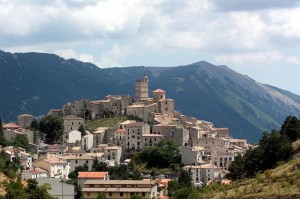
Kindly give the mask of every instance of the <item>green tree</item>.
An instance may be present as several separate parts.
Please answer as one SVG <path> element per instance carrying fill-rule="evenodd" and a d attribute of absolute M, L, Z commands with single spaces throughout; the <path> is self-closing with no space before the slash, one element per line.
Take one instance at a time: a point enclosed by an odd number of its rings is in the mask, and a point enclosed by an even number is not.
<path fill-rule="evenodd" d="M 234 161 L 232 163 L 229 167 L 229 172 L 230 172 L 226 177 L 232 180 L 236 180 L 241 179 L 245 176 L 245 161 L 243 157 L 239 154 L 239 155 L 235 157 Z"/>
<path fill-rule="evenodd" d="M 31 129 L 35 131 L 37 131 L 39 128 L 39 124 L 37 120 L 35 119 L 31 122 L 30 127 Z"/>
<path fill-rule="evenodd" d="M 57 143 L 62 140 L 63 131 L 64 129 L 63 124 L 63 120 L 61 117 L 54 115 L 50 115 L 43 117 L 40 122 L 39 127 L 40 131 L 46 133 L 46 142 L 50 144 Z"/>
<path fill-rule="evenodd" d="M 163 140 L 158 143 L 157 147 L 145 147 L 138 153 L 133 157 L 134 161 L 138 163 L 146 163 L 147 167 L 166 168 L 175 163 L 180 163 L 180 152 L 179 148 L 176 143 L 172 140 Z"/>
<path fill-rule="evenodd" d="M 17 134 L 13 143 L 14 146 L 16 147 L 20 147 L 26 149 L 28 149 L 29 143 L 27 136 L 24 134 Z"/>
<path fill-rule="evenodd" d="M 5 197 L 9 199 L 25 199 L 29 198 L 29 194 L 27 193 L 25 188 L 23 184 L 22 183 L 20 178 L 16 179 L 18 180 L 11 180 L 9 183 L 5 184 L 5 189 L 6 193 Z"/>
<path fill-rule="evenodd" d="M 99 162 L 98 158 L 97 160 L 96 158 L 93 162 L 92 168 L 96 171 L 101 171 L 105 172 L 109 171 L 109 167 L 108 167 L 107 163 L 103 162 Z"/>
<path fill-rule="evenodd" d="M 191 175 L 190 171 L 182 170 L 181 170 L 178 177 L 178 181 L 181 186 L 186 187 L 190 187 L 192 186 L 192 182 Z"/>
<path fill-rule="evenodd" d="M 82 132 L 81 133 L 81 137 L 84 137 L 82 136 L 86 135 L 86 131 L 84 125 L 83 127 L 82 123 L 78 129 L 78 131 Z"/>
<path fill-rule="evenodd" d="M 106 197 L 104 193 L 100 193 L 97 195 L 97 199 L 106 199 Z"/>
<path fill-rule="evenodd" d="M 280 133 L 283 135 L 285 135 L 289 138 L 291 142 L 295 141 L 300 138 L 300 120 L 298 120 L 298 118 L 294 116 L 288 116 L 285 120 L 281 127 Z"/>
<path fill-rule="evenodd" d="M 283 161 L 289 158 L 291 155 L 293 148 L 292 149 L 292 144 L 286 135 L 282 135 L 278 132 L 276 130 L 272 130 L 272 132 L 271 133 L 265 132 L 262 137 L 262 138 L 259 143 L 259 147 L 262 148 L 263 152 L 263 170 L 273 168 L 279 161 Z"/>
<path fill-rule="evenodd" d="M 244 161 L 245 161 L 244 165 L 245 171 L 245 176 L 248 177 L 254 177 L 258 171 L 262 170 L 263 164 L 263 160 L 264 156 L 263 155 L 263 150 L 259 147 L 258 147 L 251 149 L 247 150 L 247 151 L 244 156 Z"/>
<path fill-rule="evenodd" d="M 134 194 L 129 198 L 132 199 L 144 199 L 146 198 L 140 195 Z"/>

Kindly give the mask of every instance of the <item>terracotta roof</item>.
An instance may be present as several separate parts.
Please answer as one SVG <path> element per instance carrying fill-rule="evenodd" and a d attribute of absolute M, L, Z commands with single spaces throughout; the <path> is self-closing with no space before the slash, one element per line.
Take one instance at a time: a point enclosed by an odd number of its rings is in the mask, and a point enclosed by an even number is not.
<path fill-rule="evenodd" d="M 15 123 L 11 122 L 2 126 L 4 127 L 2 128 L 20 128 L 20 126 Z"/>
<path fill-rule="evenodd" d="M 49 173 L 47 171 L 40 168 L 35 168 L 31 170 L 29 170 L 27 171 L 33 174 L 42 173 Z"/>
<path fill-rule="evenodd" d="M 49 157 L 51 158 L 42 159 L 41 161 L 47 162 L 51 164 L 57 164 L 61 163 L 66 164 L 67 162 L 66 161 L 56 157 Z"/>
<path fill-rule="evenodd" d="M 115 132 L 120 133 L 125 133 L 127 131 L 124 129 L 119 129 Z"/>
<path fill-rule="evenodd" d="M 18 116 L 27 116 L 34 117 L 32 115 L 28 114 L 23 114 Z"/>
<path fill-rule="evenodd" d="M 152 92 L 154 93 L 165 93 L 165 91 L 161 89 L 157 89 Z"/>
<path fill-rule="evenodd" d="M 108 174 L 108 172 L 78 172 L 78 178 L 105 178 Z"/>

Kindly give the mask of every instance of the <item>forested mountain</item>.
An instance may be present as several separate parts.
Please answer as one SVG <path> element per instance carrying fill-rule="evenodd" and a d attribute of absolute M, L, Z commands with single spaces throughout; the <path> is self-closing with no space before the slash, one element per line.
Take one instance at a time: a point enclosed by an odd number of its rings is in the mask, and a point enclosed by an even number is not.
<path fill-rule="evenodd" d="M 224 66 L 216 66 L 203 61 L 188 65 L 172 67 L 149 67 L 139 66 L 102 69 L 90 63 L 85 63 L 72 59 L 66 60 L 53 54 L 37 53 L 17 53 L 13 54 L 0 51 L 0 77 L 1 81 L 0 88 L 0 115 L 5 121 L 16 120 L 16 115 L 23 113 L 30 113 L 36 116 L 47 113 L 50 108 L 60 108 L 65 103 L 79 99 L 100 99 L 109 94 L 127 94 L 134 95 L 134 89 L 135 80 L 146 74 L 149 78 L 149 91 L 159 88 L 166 90 L 167 97 L 174 99 L 176 109 L 184 114 L 194 116 L 201 119 L 213 122 L 216 127 L 229 127 L 231 134 L 235 137 L 246 138 L 252 141 L 257 141 L 263 131 L 278 127 L 288 115 L 300 116 L 300 97 L 287 91 L 267 85 L 261 84 Z"/>

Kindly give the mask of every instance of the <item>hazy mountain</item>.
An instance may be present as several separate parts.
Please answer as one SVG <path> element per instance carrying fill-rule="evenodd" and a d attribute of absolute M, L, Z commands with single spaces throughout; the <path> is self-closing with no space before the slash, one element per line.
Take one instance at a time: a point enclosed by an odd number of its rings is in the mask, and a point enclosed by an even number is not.
<path fill-rule="evenodd" d="M 141 66 L 101 69 L 92 64 L 80 62 L 73 59 L 67 60 L 55 55 L 38 53 L 19 53 L 13 54 L 0 51 L 0 77 L 1 81 L 0 114 L 5 121 L 16 120 L 16 115 L 27 112 L 35 115 L 46 114 L 50 108 L 60 108 L 63 104 L 76 99 L 101 99 L 108 94 L 127 94 L 134 95 L 134 88 L 135 80 L 145 74 L 149 77 L 150 91 L 159 88 L 166 90 L 167 97 L 175 100 L 176 109 L 187 115 L 195 116 L 200 119 L 211 121 L 218 127 L 229 127 L 232 135 L 241 138 L 246 138 L 252 141 L 257 141 L 263 131 L 278 127 L 289 114 L 300 116 L 300 96 L 278 88 L 258 83 L 246 76 L 239 74 L 225 66 L 215 66 L 203 61 L 184 66 L 172 67 L 145 67 Z"/>

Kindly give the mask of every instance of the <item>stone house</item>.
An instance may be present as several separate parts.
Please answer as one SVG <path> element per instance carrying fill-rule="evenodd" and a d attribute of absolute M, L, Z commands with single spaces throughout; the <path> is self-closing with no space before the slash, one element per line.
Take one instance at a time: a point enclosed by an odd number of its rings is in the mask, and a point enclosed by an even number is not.
<path fill-rule="evenodd" d="M 141 122 L 137 122 L 133 123 L 127 124 L 125 129 L 126 131 L 125 139 L 126 141 L 126 148 L 129 149 L 136 150 L 141 148 L 142 140 L 142 135 L 145 134 L 150 133 L 150 127 L 148 124 Z"/>
<path fill-rule="evenodd" d="M 186 165 L 197 165 L 204 164 L 208 162 L 208 158 L 203 147 L 196 147 L 184 146 L 180 148 L 181 154 L 181 164 Z"/>
<path fill-rule="evenodd" d="M 217 148 L 212 149 L 211 154 L 211 163 L 221 168 L 229 170 L 228 169 L 229 167 L 234 160 L 236 155 L 233 151 L 226 149 L 217 147 Z"/>
<path fill-rule="evenodd" d="M 157 146 L 158 143 L 163 139 L 163 135 L 157 134 L 153 134 L 147 133 L 149 134 L 143 134 L 142 137 L 142 144 L 141 148 L 149 146 Z"/>
<path fill-rule="evenodd" d="M 18 121 L 18 125 L 23 128 L 25 128 L 30 127 L 31 123 L 34 119 L 34 116 L 33 116 L 29 114 L 21 114 L 23 115 L 18 115 L 17 117 Z"/>
<path fill-rule="evenodd" d="M 78 130 L 80 126 L 80 125 L 84 125 L 85 121 L 84 118 L 79 117 L 75 115 L 68 115 L 63 117 L 64 123 L 64 132 L 66 132 L 66 133 L 74 130 Z"/>

